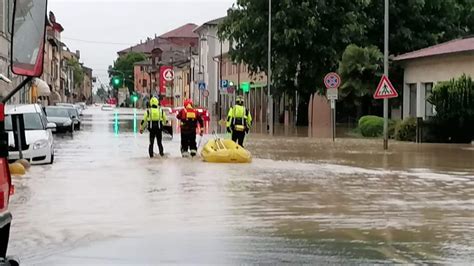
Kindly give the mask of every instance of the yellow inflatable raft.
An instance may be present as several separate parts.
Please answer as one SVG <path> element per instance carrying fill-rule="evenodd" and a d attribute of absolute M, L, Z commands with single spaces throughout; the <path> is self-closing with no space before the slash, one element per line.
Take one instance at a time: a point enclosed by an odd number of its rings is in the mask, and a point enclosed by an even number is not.
<path fill-rule="evenodd" d="M 250 163 L 252 159 L 251 157 L 251 153 L 249 152 L 239 145 L 231 140 L 227 139 L 215 139 L 207 142 L 200 153 L 205 162 L 220 163 Z"/>

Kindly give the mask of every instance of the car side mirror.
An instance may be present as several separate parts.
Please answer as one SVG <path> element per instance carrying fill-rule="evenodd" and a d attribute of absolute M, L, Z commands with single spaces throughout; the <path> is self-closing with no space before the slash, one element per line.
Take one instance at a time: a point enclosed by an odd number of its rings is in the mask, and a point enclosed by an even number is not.
<path fill-rule="evenodd" d="M 55 129 L 56 128 L 56 124 L 54 123 L 47 123 L 47 124 L 46 128 L 49 129 Z"/>
<path fill-rule="evenodd" d="M 40 0 L 36 1 L 26 0 L 16 0 L 15 3 L 13 12 L 14 16 L 12 27 L 13 36 L 11 43 L 11 68 L 13 73 L 21 76 L 40 77 L 43 72 L 44 47 L 46 27 L 46 22 L 47 0 Z"/>

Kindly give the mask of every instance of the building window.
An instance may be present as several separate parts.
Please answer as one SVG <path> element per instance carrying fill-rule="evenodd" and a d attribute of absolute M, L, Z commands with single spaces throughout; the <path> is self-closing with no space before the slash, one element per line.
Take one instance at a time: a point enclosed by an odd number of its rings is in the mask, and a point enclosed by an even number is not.
<path fill-rule="evenodd" d="M 410 117 L 416 117 L 417 115 L 417 84 L 409 84 L 409 92 L 410 90 L 409 97 L 409 108 L 410 106 L 409 113 Z"/>
<path fill-rule="evenodd" d="M 424 84 L 425 92 L 425 117 L 430 117 L 434 116 L 434 107 L 429 101 L 428 103 L 428 98 L 431 96 L 433 88 L 433 83 L 426 83 Z"/>
<path fill-rule="evenodd" d="M 147 87 L 147 80 L 145 79 L 142 80 L 143 85 L 141 86 L 146 87 Z"/>

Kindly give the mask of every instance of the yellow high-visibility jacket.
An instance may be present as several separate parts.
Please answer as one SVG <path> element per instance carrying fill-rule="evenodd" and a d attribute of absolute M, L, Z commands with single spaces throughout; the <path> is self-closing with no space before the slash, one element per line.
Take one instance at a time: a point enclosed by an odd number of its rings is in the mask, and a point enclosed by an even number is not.
<path fill-rule="evenodd" d="M 150 129 L 148 130 L 155 129 L 162 129 L 163 125 L 165 125 L 168 123 L 168 119 L 166 115 L 162 109 L 160 108 L 149 108 L 145 113 L 140 125 L 140 129 L 143 130 L 146 128 Z"/>
<path fill-rule="evenodd" d="M 243 106 L 239 105 L 236 105 L 230 109 L 228 113 L 226 126 L 232 130 L 242 131 L 244 130 L 246 131 L 250 129 L 252 124 L 252 117 L 248 109 Z"/>

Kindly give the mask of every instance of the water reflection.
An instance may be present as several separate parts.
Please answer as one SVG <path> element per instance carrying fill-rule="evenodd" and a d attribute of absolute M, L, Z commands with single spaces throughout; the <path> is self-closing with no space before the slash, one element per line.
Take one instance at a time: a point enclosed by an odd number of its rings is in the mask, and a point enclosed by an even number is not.
<path fill-rule="evenodd" d="M 94 264 L 115 262 L 135 264 L 178 263 L 196 264 L 263 263 L 315 264 L 321 262 L 340 264 L 381 263 L 470 263 L 474 258 L 474 199 L 474 149 L 465 145 L 417 145 L 394 142 L 389 152 L 382 151 L 379 140 L 340 140 L 336 142 L 289 136 L 268 137 L 254 133 L 248 136 L 246 144 L 256 159 L 249 165 L 210 164 L 181 158 L 179 138 L 164 143 L 168 158 L 147 159 L 148 136 L 136 135 L 136 124 L 141 117 L 140 111 L 120 110 L 113 112 L 90 111 L 83 123 L 84 127 L 72 137 L 56 137 L 56 164 L 48 166 L 33 167 L 27 176 L 13 180 L 18 190 L 10 205 L 14 216 L 10 253 L 18 255 L 25 263 L 47 265 L 51 262 L 61 265 L 79 260 L 77 264 L 93 264 L 90 259 L 84 263 L 81 258 L 112 258 L 108 261 L 100 260 Z"/>

